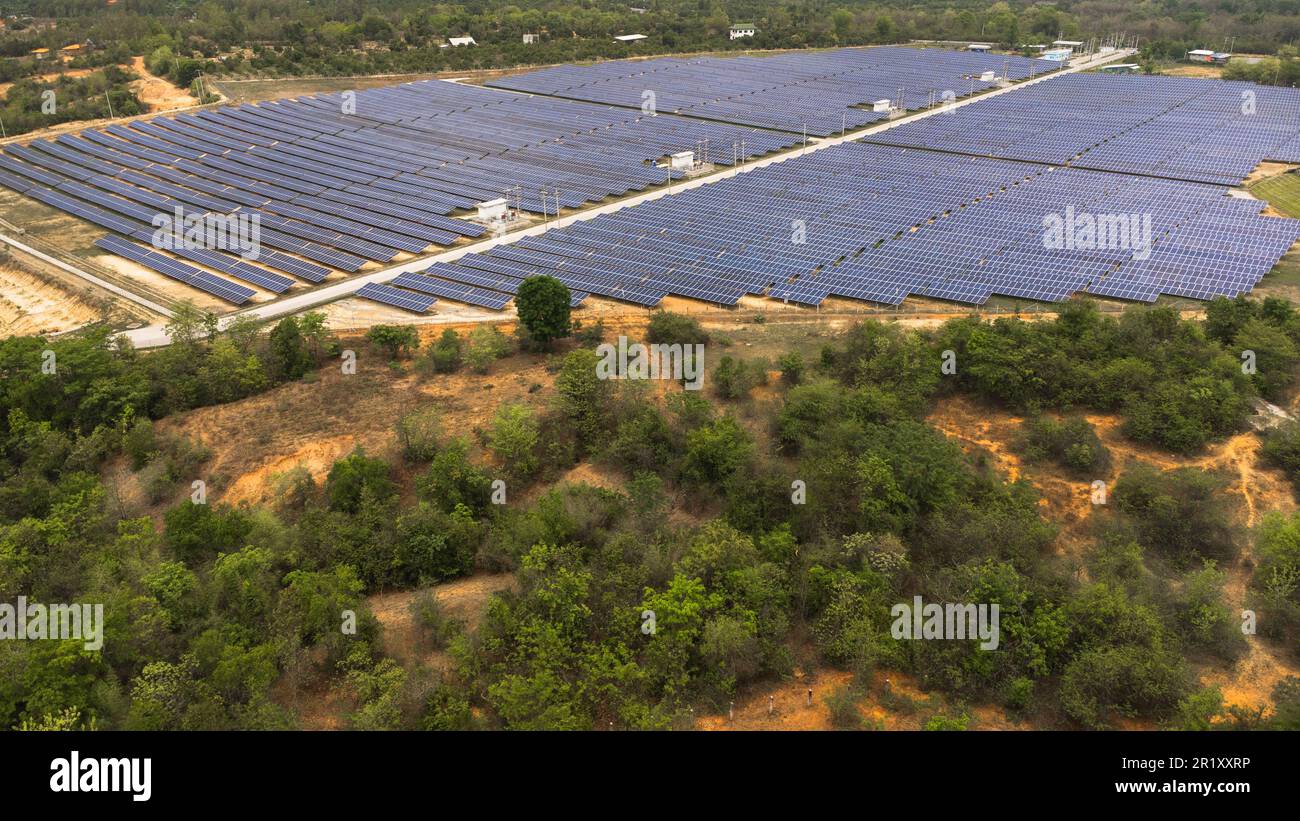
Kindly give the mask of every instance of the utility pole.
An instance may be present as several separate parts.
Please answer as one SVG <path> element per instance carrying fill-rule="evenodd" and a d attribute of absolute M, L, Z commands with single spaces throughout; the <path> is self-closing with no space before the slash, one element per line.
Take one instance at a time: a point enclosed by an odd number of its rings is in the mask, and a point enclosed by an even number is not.
<path fill-rule="evenodd" d="M 109 109 L 110 119 L 115 119 L 115 115 L 112 108 L 111 99 L 109 95 L 109 92 L 106 88 L 105 95 L 107 104 Z"/>

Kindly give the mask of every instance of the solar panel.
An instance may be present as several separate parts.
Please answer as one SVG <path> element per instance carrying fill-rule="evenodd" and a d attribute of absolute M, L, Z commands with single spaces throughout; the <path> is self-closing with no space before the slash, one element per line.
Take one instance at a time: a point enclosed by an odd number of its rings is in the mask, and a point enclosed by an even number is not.
<path fill-rule="evenodd" d="M 356 296 L 416 313 L 425 314 L 437 301 L 436 297 L 423 294 L 416 294 L 386 285 L 374 283 L 366 283 L 356 292 Z"/>
<path fill-rule="evenodd" d="M 510 295 L 459 282 L 453 282 L 417 274 L 405 273 L 392 280 L 392 284 L 421 292 L 495 310 L 501 310 L 512 300 Z"/>
<path fill-rule="evenodd" d="M 106 236 L 94 242 L 98 247 L 136 262 L 157 272 L 214 295 L 236 305 L 244 304 L 257 293 L 253 290 L 226 280 L 114 236 Z"/>

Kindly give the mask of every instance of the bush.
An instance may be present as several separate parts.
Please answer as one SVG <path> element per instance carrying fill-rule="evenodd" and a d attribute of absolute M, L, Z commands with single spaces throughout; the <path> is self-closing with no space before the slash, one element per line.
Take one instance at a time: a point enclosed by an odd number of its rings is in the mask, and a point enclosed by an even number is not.
<path fill-rule="evenodd" d="M 381 459 L 366 457 L 363 450 L 359 447 L 350 454 L 333 465 L 325 483 L 325 496 L 330 509 L 355 514 L 360 510 L 363 502 L 383 503 L 396 496 L 397 488 L 391 477 L 389 465 Z"/>
<path fill-rule="evenodd" d="M 823 698 L 829 712 L 831 725 L 837 729 L 846 730 L 857 730 L 863 727 L 864 719 L 858 705 L 862 695 L 852 686 L 842 686 Z"/>
<path fill-rule="evenodd" d="M 1080 417 L 1059 421 L 1046 417 L 1038 417 L 1024 423 L 1014 447 L 1030 462 L 1053 461 L 1072 475 L 1083 478 L 1098 478 L 1106 476 L 1109 470 L 1110 456 L 1108 449 L 1103 445 L 1088 421 Z"/>
<path fill-rule="evenodd" d="M 777 364 L 782 375 L 782 379 L 789 384 L 796 385 L 802 381 L 805 370 L 805 365 L 802 355 L 795 350 L 784 354 L 778 359 Z"/>
<path fill-rule="evenodd" d="M 441 412 L 432 406 L 406 415 L 398 422 L 396 431 L 398 442 L 404 458 L 408 461 L 415 462 L 427 461 L 435 457 L 438 451 L 441 432 Z"/>
<path fill-rule="evenodd" d="M 925 731 L 964 731 L 968 729 L 971 719 L 968 714 L 953 717 L 941 714 L 937 714 L 928 718 L 924 726 Z"/>
<path fill-rule="evenodd" d="M 468 338 L 468 346 L 464 356 L 465 363 L 476 373 L 483 374 L 487 373 L 489 365 L 494 361 L 510 354 L 510 341 L 495 326 L 479 325 L 472 330 Z"/>
<path fill-rule="evenodd" d="M 449 514 L 459 505 L 463 505 L 476 514 L 481 514 L 489 504 L 491 492 L 491 479 L 487 474 L 471 462 L 468 457 L 468 443 L 463 439 L 457 439 L 447 444 L 434 455 L 428 472 L 416 479 L 417 494 L 421 498 Z"/>
<path fill-rule="evenodd" d="M 123 449 L 131 461 L 132 469 L 138 471 L 154 458 L 158 453 L 158 445 L 152 422 L 144 417 L 136 420 L 123 439 Z"/>
<path fill-rule="evenodd" d="M 1115 718 L 1151 714 L 1161 717 L 1170 715 L 1176 707 L 1192 690 L 1192 676 L 1185 662 L 1170 650 L 1129 645 L 1117 647 L 1097 647 L 1084 650 L 1065 668 L 1059 697 L 1068 716 L 1088 728 L 1105 730 Z"/>
<path fill-rule="evenodd" d="M 1296 491 L 1300 493 L 1300 422 L 1287 422 L 1263 434 L 1262 454 L 1266 463 L 1284 470 Z"/>
<path fill-rule="evenodd" d="M 365 337 L 368 341 L 380 347 L 386 352 L 390 359 L 397 359 L 410 353 L 419 347 L 419 337 L 417 329 L 411 326 L 376 325 L 370 328 Z"/>
<path fill-rule="evenodd" d="M 421 634 L 422 642 L 431 649 L 442 650 L 461 631 L 462 623 L 447 616 L 434 591 L 424 589 L 411 600 L 410 611 L 414 621 Z"/>
<path fill-rule="evenodd" d="M 464 345 L 459 335 L 453 329 L 445 329 L 439 338 L 429 345 L 425 359 L 428 369 L 435 373 L 441 374 L 454 372 L 461 367 L 464 355 L 463 351 Z"/>
<path fill-rule="evenodd" d="M 766 384 L 768 363 L 764 360 L 743 361 L 724 355 L 712 375 L 715 389 L 719 396 L 728 400 L 739 399 L 746 396 L 755 387 Z"/>
<path fill-rule="evenodd" d="M 678 344 L 683 345 L 706 344 L 710 341 L 709 335 L 703 330 L 698 321 L 691 317 L 684 315 L 661 310 L 654 313 L 649 321 L 647 329 L 647 341 L 653 344 Z"/>
<path fill-rule="evenodd" d="M 1222 477 L 1191 468 L 1179 468 L 1165 473 L 1143 463 L 1125 472 L 1116 482 L 1112 498 L 1115 506 L 1135 528 L 1139 542 L 1148 549 L 1162 554 L 1179 566 L 1187 566 L 1208 559 L 1224 562 L 1236 557 L 1239 533 L 1233 525 L 1233 509 L 1224 492 L 1228 482 Z"/>
<path fill-rule="evenodd" d="M 533 476 L 539 468 L 537 449 L 539 440 L 539 427 L 534 413 L 528 406 L 520 404 L 505 404 L 498 408 L 489 433 L 489 447 L 507 473 L 516 478 L 525 478 Z"/>
<path fill-rule="evenodd" d="M 287 317 L 279 322 L 271 332 L 269 338 L 270 351 L 269 358 L 270 371 L 274 378 L 281 380 L 299 379 L 310 369 L 313 363 L 297 319 L 293 317 Z"/>

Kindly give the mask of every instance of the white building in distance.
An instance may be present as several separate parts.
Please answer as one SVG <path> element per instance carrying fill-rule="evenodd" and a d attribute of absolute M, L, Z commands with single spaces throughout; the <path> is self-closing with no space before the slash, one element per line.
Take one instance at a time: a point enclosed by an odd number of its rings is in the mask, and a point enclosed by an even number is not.
<path fill-rule="evenodd" d="M 733 41 L 744 37 L 753 37 L 756 33 L 756 29 L 753 24 L 746 23 L 742 24 L 736 24 L 730 27 L 729 39 Z"/>

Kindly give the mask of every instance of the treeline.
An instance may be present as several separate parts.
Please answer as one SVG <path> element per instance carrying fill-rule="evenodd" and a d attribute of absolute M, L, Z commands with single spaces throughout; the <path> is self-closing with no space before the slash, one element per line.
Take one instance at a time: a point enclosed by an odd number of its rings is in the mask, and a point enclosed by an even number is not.
<path fill-rule="evenodd" d="M 194 3 L 137 2 L 127 6 L 105 7 L 96 0 L 43 4 L 41 13 L 62 18 L 56 32 L 12 32 L 0 41 L 0 53 L 21 56 L 40 44 L 56 48 L 73 39 L 128 44 L 133 53 L 147 55 L 166 47 L 179 58 L 205 60 L 203 71 L 283 75 L 384 73 L 491 68 L 670 52 L 817 47 L 903 42 L 912 39 L 985 41 L 1011 48 L 1063 38 L 1084 40 L 1123 31 L 1146 42 L 1178 43 L 1180 49 L 1218 46 L 1218 40 L 1235 35 L 1237 51 L 1273 53 L 1300 34 L 1294 3 L 1250 2 L 1228 10 L 1208 1 L 1181 5 L 1176 11 L 1158 5 L 1136 11 L 1091 0 L 1055 3 L 991 3 L 956 8 L 947 3 L 851 3 L 844 0 L 811 0 L 774 4 L 745 0 L 701 5 L 680 0 L 646 0 L 640 5 L 622 2 L 523 4 L 492 2 L 463 5 L 417 3 L 406 0 L 363 10 L 350 2 L 294 0 L 206 0 Z M 734 23 L 753 23 L 758 33 L 751 38 L 729 41 L 728 28 Z M 480 45 L 470 48 L 439 48 L 450 36 L 472 35 Z M 644 33 L 648 39 L 635 44 L 617 43 L 614 35 Z M 523 44 L 524 33 L 540 35 L 538 44 Z"/>
<path fill-rule="evenodd" d="M 1225 604 L 1223 567 L 1238 557 L 1243 541 L 1220 475 L 1129 466 L 1114 480 L 1090 428 L 1053 417 L 1087 408 L 1123 413 L 1132 438 L 1186 453 L 1243 427 L 1254 394 L 1278 395 L 1289 383 L 1298 319 L 1287 303 L 1219 300 L 1205 322 L 1183 320 L 1171 309 L 1135 309 L 1114 320 L 1079 301 L 1045 322 L 955 320 L 929 332 L 864 321 L 811 355 L 784 354 L 774 402 L 751 399 L 770 364 L 733 355 L 685 316 L 655 314 L 646 341 L 703 345 L 713 365 L 703 391 L 653 391 L 643 382 L 599 379 L 600 323 L 552 344 L 559 312 L 534 311 L 520 339 L 484 325 L 466 336 L 448 330 L 423 344 L 410 327 L 374 327 L 359 358 L 380 375 L 436 380 L 456 371 L 494 372 L 506 355 L 542 357 L 555 378 L 550 400 L 505 403 L 469 431 L 450 432 L 435 407 L 416 407 L 395 422 L 392 454 L 349 453 L 319 482 L 302 469 L 278 477 L 271 505 L 170 504 L 158 529 L 147 515 L 129 516 L 105 465 L 155 472 L 171 500 L 203 472 L 203 448 L 156 432 L 149 420 L 204 404 L 235 400 L 291 379 L 321 379 L 316 370 L 342 350 L 317 317 L 282 321 L 267 335 L 245 324 L 217 333 L 208 318 L 186 313 L 173 326 L 174 346 L 143 356 L 97 332 L 57 340 L 15 339 L 0 343 L 4 457 L 0 465 L 0 599 L 105 602 L 108 625 L 101 650 L 70 642 L 0 642 L 0 725 L 194 729 L 291 726 L 295 696 L 335 686 L 351 694 L 350 724 L 364 728 L 673 728 L 726 705 L 746 685 L 790 674 L 796 663 L 833 665 L 855 673 L 850 689 L 834 694 L 837 724 L 867 727 L 852 703 L 874 687 L 876 670 L 903 670 L 957 706 L 925 722 L 936 729 L 969 725 L 964 704 L 990 701 L 1043 725 L 1102 727 L 1133 719 L 1176 728 L 1298 726 L 1300 681 L 1283 681 L 1274 714 L 1224 708 L 1220 692 L 1197 684 L 1188 656 L 1229 662 L 1245 649 L 1236 614 Z M 1027 481 L 1009 482 L 923 421 L 935 398 L 953 392 L 1042 414 L 1026 431 L 1026 449 L 1109 483 L 1083 576 L 1055 557 L 1055 526 L 1041 517 L 1038 493 Z M 425 586 L 477 570 L 515 572 L 518 588 L 494 596 L 477 631 L 465 631 L 426 593 L 414 602 L 423 645 L 453 659 L 441 674 L 386 659 L 363 597 L 373 591 Z M 999 604 L 1001 645 L 991 653 L 970 642 L 899 641 L 890 637 L 890 606 L 920 595 L 927 601 Z M 1300 520 L 1270 519 L 1257 542 L 1260 631 L 1294 643 L 1296 596 Z M 584 463 L 620 478 L 613 489 L 550 483 Z M 891 710 L 929 709 L 888 693 Z M 1256 353 L 1254 373 L 1242 373 L 1244 345 Z M 44 373 L 45 351 L 55 352 L 56 371 Z"/>

